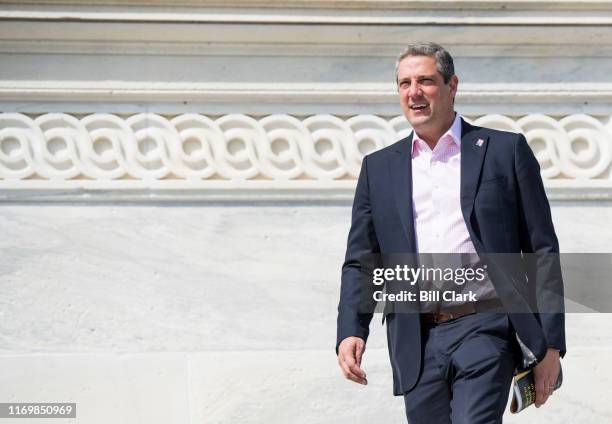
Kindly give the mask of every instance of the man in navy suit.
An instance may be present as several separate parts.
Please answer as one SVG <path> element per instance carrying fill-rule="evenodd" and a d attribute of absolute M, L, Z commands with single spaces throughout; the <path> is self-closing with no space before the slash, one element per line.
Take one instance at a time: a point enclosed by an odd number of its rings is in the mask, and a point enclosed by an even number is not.
<path fill-rule="evenodd" d="M 473 287 L 479 295 L 477 301 L 421 301 L 416 304 L 416 313 L 404 313 L 385 308 L 389 353 L 393 372 L 394 394 L 404 396 L 408 421 L 412 424 L 464 423 L 469 424 L 501 423 L 514 371 L 522 366 L 533 367 L 536 390 L 536 407 L 543 405 L 552 392 L 560 370 L 560 358 L 565 352 L 563 288 L 558 257 L 559 248 L 538 164 L 523 135 L 470 125 L 453 110 L 458 84 L 451 55 L 436 43 L 418 43 L 409 46 L 397 60 L 396 75 L 401 107 L 413 130 L 409 137 L 364 157 L 356 189 L 345 261 L 343 265 L 336 348 L 340 367 L 346 378 L 361 384 L 368 384 L 361 363 L 373 313 L 362 309 L 364 257 L 371 255 L 439 253 L 474 256 L 488 264 L 486 283 Z"/>

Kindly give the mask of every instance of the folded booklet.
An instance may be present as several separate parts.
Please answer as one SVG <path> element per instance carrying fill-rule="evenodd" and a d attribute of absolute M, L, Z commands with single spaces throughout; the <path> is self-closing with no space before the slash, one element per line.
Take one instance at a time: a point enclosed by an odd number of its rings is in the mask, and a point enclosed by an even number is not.
<path fill-rule="evenodd" d="M 533 369 L 531 369 L 515 375 L 512 388 L 512 399 L 510 407 L 510 413 L 518 413 L 535 402 L 536 393 L 534 380 Z M 558 377 L 553 389 L 556 390 L 561 386 L 563 378 L 561 368 Z"/>

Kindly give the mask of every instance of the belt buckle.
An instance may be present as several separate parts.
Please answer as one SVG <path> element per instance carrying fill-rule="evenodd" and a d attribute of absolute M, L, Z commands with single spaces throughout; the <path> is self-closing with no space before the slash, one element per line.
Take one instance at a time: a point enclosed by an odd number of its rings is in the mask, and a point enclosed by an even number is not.
<path fill-rule="evenodd" d="M 455 314 L 453 313 L 448 312 L 444 311 L 440 311 L 436 316 L 436 323 L 443 323 L 455 319 Z"/>

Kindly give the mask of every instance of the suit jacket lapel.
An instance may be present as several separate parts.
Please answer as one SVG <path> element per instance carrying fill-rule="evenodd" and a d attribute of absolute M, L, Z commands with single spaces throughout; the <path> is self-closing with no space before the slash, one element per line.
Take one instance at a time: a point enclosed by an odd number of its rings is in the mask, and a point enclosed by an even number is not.
<path fill-rule="evenodd" d="M 461 209 L 466 223 L 472 237 L 474 239 L 475 234 L 471 225 L 471 217 L 473 210 L 475 197 L 488 144 L 488 137 L 484 135 L 480 134 L 479 128 L 471 125 L 462 119 L 461 160 L 460 178 L 461 180 L 460 189 Z"/>
<path fill-rule="evenodd" d="M 413 133 L 412 133 L 396 145 L 396 149 L 389 168 L 390 179 L 393 189 L 394 198 L 408 245 L 408 251 L 412 252 L 416 252 L 416 247 L 412 200 L 412 141 Z"/>

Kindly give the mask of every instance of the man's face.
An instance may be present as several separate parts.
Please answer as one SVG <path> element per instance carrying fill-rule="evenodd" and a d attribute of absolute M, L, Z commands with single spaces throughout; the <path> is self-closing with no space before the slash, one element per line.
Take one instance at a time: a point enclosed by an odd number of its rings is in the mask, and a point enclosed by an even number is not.
<path fill-rule="evenodd" d="M 446 85 L 436 66 L 436 58 L 427 56 L 408 56 L 401 61 L 398 68 L 398 89 L 401 107 L 404 114 L 412 126 L 418 133 L 437 134 L 444 132 L 454 117 L 453 100 L 457 90 L 458 78 L 454 75 Z"/>

